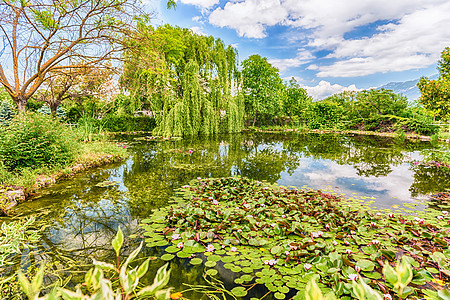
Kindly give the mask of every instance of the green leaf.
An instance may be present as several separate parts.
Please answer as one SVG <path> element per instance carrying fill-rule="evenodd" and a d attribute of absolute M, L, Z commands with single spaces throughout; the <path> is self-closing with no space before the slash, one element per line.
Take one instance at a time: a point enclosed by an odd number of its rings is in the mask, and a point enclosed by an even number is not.
<path fill-rule="evenodd" d="M 162 255 L 161 258 L 162 260 L 167 261 L 172 260 L 175 256 L 176 255 L 165 253 L 167 254 Z"/>
<path fill-rule="evenodd" d="M 375 265 L 372 261 L 364 259 L 360 260 L 355 264 L 358 266 L 364 271 L 372 271 L 374 269 Z"/>
<path fill-rule="evenodd" d="M 139 267 L 137 271 L 137 275 L 139 279 L 140 278 L 145 275 L 148 270 L 150 259 L 149 257 L 148 259 L 143 262 Z"/>
<path fill-rule="evenodd" d="M 442 290 L 439 290 L 438 293 L 439 298 L 445 300 L 450 300 L 450 290 L 446 289 Z"/>
<path fill-rule="evenodd" d="M 398 280 L 397 274 L 394 270 L 389 264 L 390 263 L 386 262 L 385 263 L 383 267 L 383 274 L 385 277 L 386 281 L 392 284 L 392 285 L 396 285 Z"/>
<path fill-rule="evenodd" d="M 243 297 L 247 295 L 247 292 L 245 288 L 243 287 L 236 287 L 231 290 L 231 292 L 237 297 Z"/>
<path fill-rule="evenodd" d="M 190 263 L 194 265 L 198 265 L 202 263 L 204 261 L 200 258 L 194 258 L 190 260 Z"/>
<path fill-rule="evenodd" d="M 124 239 L 124 237 L 121 229 L 119 225 L 119 227 L 115 237 L 112 242 L 112 245 L 116 253 L 117 258 L 118 257 L 120 253 L 120 250 L 122 246 Z"/>
<path fill-rule="evenodd" d="M 314 278 L 312 278 L 308 283 L 305 290 L 305 296 L 306 300 L 324 300 L 324 298 L 322 292 L 316 282 Z"/>

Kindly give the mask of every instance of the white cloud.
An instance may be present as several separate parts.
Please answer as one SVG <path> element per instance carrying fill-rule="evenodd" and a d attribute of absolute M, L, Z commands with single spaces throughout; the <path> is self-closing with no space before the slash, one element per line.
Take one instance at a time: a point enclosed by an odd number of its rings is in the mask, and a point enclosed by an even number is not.
<path fill-rule="evenodd" d="M 306 49 L 299 49 L 298 53 L 297 53 L 296 57 L 292 58 L 282 59 L 269 59 L 268 62 L 274 66 L 279 69 L 280 72 L 284 72 L 286 70 L 290 68 L 298 67 L 302 65 L 311 61 L 314 57 L 310 52 L 305 50 Z"/>
<path fill-rule="evenodd" d="M 208 35 L 203 32 L 203 28 L 196 26 L 194 26 L 189 29 L 195 34 L 206 36 Z"/>
<path fill-rule="evenodd" d="M 244 36 L 250 38 L 261 38 L 266 37 L 265 28 L 267 26 L 273 26 L 278 24 L 289 17 L 288 9 L 281 4 L 280 0 L 247 0 L 239 2 L 229 2 L 222 8 L 218 8 L 211 13 L 209 17 L 209 20 L 211 24 L 222 27 L 228 27 L 236 30 L 239 36 Z"/>
<path fill-rule="evenodd" d="M 450 43 L 450 2 L 446 0 L 345 0 L 341 1 L 329 0 L 243 0 L 228 2 L 222 7 L 218 7 L 209 14 L 209 22 L 216 26 L 232 28 L 241 36 L 252 38 L 263 38 L 267 36 L 266 28 L 277 25 L 288 26 L 293 31 L 308 34 L 306 38 L 302 37 L 301 42 L 311 50 L 330 50 L 329 60 L 323 60 L 308 68 L 316 68 L 320 77 L 348 77 L 415 69 L 426 67 L 436 62 L 442 49 Z M 381 20 L 386 24 L 377 28 L 376 34 L 361 38 L 345 39 L 344 36 L 361 26 L 368 25 Z M 298 66 L 302 64 L 303 59 L 297 57 L 288 59 L 271 59 L 272 63 L 283 70 L 291 66 Z M 298 35 L 292 35 L 292 39 L 298 39 Z"/>
<path fill-rule="evenodd" d="M 203 8 L 209 8 L 219 3 L 219 0 L 179 0 L 182 2 L 180 3 L 194 5 Z"/>
<path fill-rule="evenodd" d="M 322 80 L 323 81 L 320 81 L 318 85 L 314 86 L 308 86 L 301 84 L 299 85 L 303 88 L 306 89 L 308 93 L 314 100 L 318 100 L 323 99 L 334 94 L 339 93 L 346 91 L 358 91 L 358 90 L 354 84 L 346 87 L 338 84 L 331 84 L 330 82 Z"/>

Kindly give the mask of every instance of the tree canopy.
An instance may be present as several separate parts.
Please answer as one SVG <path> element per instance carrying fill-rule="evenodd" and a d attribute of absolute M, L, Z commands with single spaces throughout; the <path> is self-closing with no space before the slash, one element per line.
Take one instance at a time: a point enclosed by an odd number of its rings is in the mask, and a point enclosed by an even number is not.
<path fill-rule="evenodd" d="M 62 72 L 67 69 L 94 65 L 98 67 L 104 62 L 113 57 L 123 49 L 122 38 L 133 26 L 133 18 L 140 13 L 137 0 L 111 0 L 107 1 L 99 0 L 86 1 L 70 0 L 32 0 L 28 1 L 4 0 L 0 2 L 0 29 L 4 35 L 4 43 L 5 51 L 2 55 L 0 66 L 0 82 L 13 99 L 19 110 L 25 111 L 27 101 L 49 77 L 52 72 Z M 5 73 L 4 67 L 8 70 L 12 70 L 13 74 Z"/>
<path fill-rule="evenodd" d="M 204 134 L 206 135 L 221 132 L 233 132 L 242 130 L 243 105 L 240 95 L 232 97 L 232 92 L 238 92 L 238 87 L 240 75 L 237 68 L 237 52 L 233 47 L 225 45 L 222 41 L 211 36 L 204 36 L 196 34 L 188 29 L 166 25 L 155 28 L 140 22 L 137 32 L 126 41 L 131 44 L 133 51 L 125 51 L 125 57 L 124 74 L 121 79 L 122 85 L 129 90 L 135 101 L 139 103 L 141 108 L 153 111 L 159 123 L 154 133 L 176 136 Z"/>
<path fill-rule="evenodd" d="M 421 92 L 420 101 L 426 109 L 432 110 L 437 117 L 446 120 L 450 120 L 450 47 L 446 47 L 442 52 L 440 61 L 438 62 L 439 78 L 436 80 L 430 80 L 425 77 L 421 78 L 417 85 Z"/>
<path fill-rule="evenodd" d="M 245 96 L 245 109 L 248 117 L 252 118 L 252 124 L 261 123 L 276 116 L 280 113 L 283 104 L 284 90 L 284 84 L 282 79 L 280 78 L 278 69 L 272 66 L 267 60 L 267 58 L 256 55 L 251 55 L 250 57 L 242 62 L 243 89 Z"/>

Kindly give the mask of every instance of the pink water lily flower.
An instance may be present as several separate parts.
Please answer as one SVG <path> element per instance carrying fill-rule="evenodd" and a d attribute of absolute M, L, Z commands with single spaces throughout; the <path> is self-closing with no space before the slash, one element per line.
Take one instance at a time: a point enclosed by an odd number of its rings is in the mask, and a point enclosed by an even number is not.
<path fill-rule="evenodd" d="M 285 251 L 285 255 L 288 256 L 289 256 L 290 252 L 289 251 Z"/>
<path fill-rule="evenodd" d="M 438 216 L 437 217 L 438 220 L 442 220 L 443 218 L 444 217 L 440 215 Z"/>
<path fill-rule="evenodd" d="M 185 185 L 181 187 L 184 189 L 188 189 L 189 187 L 189 185 Z"/>
<path fill-rule="evenodd" d="M 446 216 L 449 214 L 448 211 L 442 211 L 442 213 L 445 217 Z"/>
<path fill-rule="evenodd" d="M 244 208 L 249 209 L 250 207 L 250 205 L 248 204 L 244 204 L 244 206 L 243 204 Z"/>
<path fill-rule="evenodd" d="M 333 240 L 332 244 L 335 246 L 339 245 L 338 244 L 338 242 L 334 240 Z"/>
<path fill-rule="evenodd" d="M 391 295 L 389 294 L 384 294 L 383 297 L 384 295 L 384 299 L 388 300 L 392 300 L 393 299 Z"/>
<path fill-rule="evenodd" d="M 370 242 L 374 245 L 378 245 L 381 243 L 377 240 L 373 240 Z"/>
<path fill-rule="evenodd" d="M 182 247 L 183 249 L 184 244 L 183 246 L 183 242 L 179 242 L 177 245 L 177 247 L 181 249 Z"/>
<path fill-rule="evenodd" d="M 217 205 L 220 203 L 218 201 L 214 199 L 212 202 L 213 205 Z"/>
<path fill-rule="evenodd" d="M 359 273 L 361 270 L 362 269 L 358 266 L 355 266 L 355 271 Z"/>
<path fill-rule="evenodd" d="M 312 265 L 308 263 L 306 263 L 305 265 L 304 263 L 304 267 L 307 271 L 308 270 L 312 268 Z"/>
<path fill-rule="evenodd" d="M 212 252 L 216 249 L 215 248 L 212 244 L 210 244 L 206 247 L 206 251 L 211 252 Z"/>
<path fill-rule="evenodd" d="M 237 252 L 237 248 L 235 247 L 231 247 L 230 250 L 232 252 Z"/>
<path fill-rule="evenodd" d="M 189 150 L 188 152 L 189 154 L 193 153 L 193 150 Z"/>
<path fill-rule="evenodd" d="M 414 164 L 415 165 L 419 164 L 419 162 L 415 161 Z"/>
<path fill-rule="evenodd" d="M 349 254 L 353 253 L 352 252 L 350 249 L 346 249 L 346 253 Z"/>
<path fill-rule="evenodd" d="M 271 266 L 275 265 L 277 262 L 277 260 L 272 259 L 270 260 L 265 260 L 265 262 L 264 263 Z"/>

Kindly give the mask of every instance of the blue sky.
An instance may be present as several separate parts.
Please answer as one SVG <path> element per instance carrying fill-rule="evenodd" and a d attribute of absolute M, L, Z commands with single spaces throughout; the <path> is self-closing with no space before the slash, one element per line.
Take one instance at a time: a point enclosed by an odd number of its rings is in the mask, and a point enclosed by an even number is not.
<path fill-rule="evenodd" d="M 178 0 L 176 10 L 166 10 L 164 1 L 148 7 L 158 12 L 153 24 L 167 23 L 189 28 L 198 33 L 215 36 L 236 47 L 241 61 L 254 53 L 268 58 L 271 63 L 279 68 L 281 76 L 286 79 L 294 77 L 303 85 L 314 98 L 319 99 L 344 90 L 364 89 L 379 86 L 392 81 L 405 81 L 436 74 L 436 63 L 443 48 L 450 45 L 450 1 L 444 0 L 291 0 Z"/>

